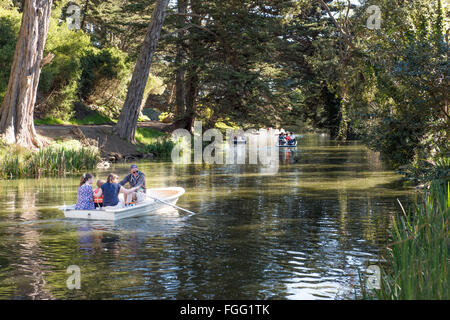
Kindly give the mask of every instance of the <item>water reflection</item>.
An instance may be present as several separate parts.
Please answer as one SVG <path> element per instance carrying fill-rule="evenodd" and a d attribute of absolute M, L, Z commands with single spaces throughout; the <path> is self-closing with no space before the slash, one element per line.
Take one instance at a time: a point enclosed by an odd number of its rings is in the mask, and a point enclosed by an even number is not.
<path fill-rule="evenodd" d="M 138 165 L 149 179 L 148 184 L 155 187 L 180 185 L 187 191 L 178 204 L 200 214 L 187 216 L 172 209 L 162 213 L 114 222 L 65 220 L 56 207 L 75 202 L 78 178 L 7 181 L 1 185 L 0 214 L 0 299 L 270 299 L 321 299 L 352 298 L 358 289 L 358 271 L 376 260 L 385 243 L 392 214 L 397 210 L 395 198 L 407 204 L 414 194 L 399 186 L 399 177 L 385 168 L 377 156 L 357 143 L 338 143 L 319 136 L 300 136 L 297 150 L 280 150 L 279 168 L 275 174 L 258 165 L 177 165 L 167 162 L 143 162 Z M 66 288 L 67 268 L 71 265 L 81 266 L 81 290 L 70 290 Z M 110 170 L 122 175 L 127 173 L 128 165 L 117 165 Z M 98 171 L 96 176 L 104 178 L 109 172 Z"/>

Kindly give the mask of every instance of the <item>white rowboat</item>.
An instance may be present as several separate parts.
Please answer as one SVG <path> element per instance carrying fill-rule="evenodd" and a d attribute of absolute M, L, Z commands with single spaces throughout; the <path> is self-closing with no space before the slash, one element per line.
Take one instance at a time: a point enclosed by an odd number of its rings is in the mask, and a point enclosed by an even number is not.
<path fill-rule="evenodd" d="M 59 210 L 63 211 L 66 218 L 96 220 L 117 220 L 139 216 L 148 214 L 148 213 L 157 211 L 161 209 L 169 207 L 169 206 L 153 198 L 159 199 L 172 205 L 175 205 L 178 200 L 186 191 L 180 187 L 170 187 L 168 188 L 163 188 L 147 189 L 147 198 L 142 202 L 130 207 L 121 208 L 109 207 L 93 210 L 75 210 L 75 205 L 60 207 Z M 118 196 L 123 200 L 123 195 L 121 194 Z"/>
<path fill-rule="evenodd" d="M 278 147 L 284 148 L 283 147 L 289 148 L 293 148 L 297 147 L 297 141 L 296 143 L 292 145 L 293 144 L 278 145 L 276 146 Z"/>

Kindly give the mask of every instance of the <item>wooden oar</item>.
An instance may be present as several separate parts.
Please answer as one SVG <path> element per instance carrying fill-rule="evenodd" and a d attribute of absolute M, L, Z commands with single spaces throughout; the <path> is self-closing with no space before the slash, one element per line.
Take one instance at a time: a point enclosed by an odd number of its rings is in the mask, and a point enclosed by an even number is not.
<path fill-rule="evenodd" d="M 180 207 L 165 201 L 151 196 L 147 194 L 147 198 L 148 197 L 155 200 L 165 204 L 173 207 L 179 210 L 185 211 L 186 212 L 192 215 L 195 215 L 196 213 Z"/>

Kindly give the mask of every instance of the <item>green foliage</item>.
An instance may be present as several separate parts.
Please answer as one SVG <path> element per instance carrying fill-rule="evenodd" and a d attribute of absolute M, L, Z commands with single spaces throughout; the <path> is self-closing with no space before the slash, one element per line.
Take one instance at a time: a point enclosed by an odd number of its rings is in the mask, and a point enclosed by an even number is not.
<path fill-rule="evenodd" d="M 369 80 L 363 87 L 365 91 L 371 93 L 352 100 L 366 101 L 368 108 L 353 108 L 351 117 L 358 122 L 357 128 L 363 135 L 368 145 L 380 152 L 396 166 L 406 164 L 423 159 L 439 158 L 448 152 L 448 134 L 449 124 L 445 109 L 445 105 L 448 93 L 450 65 L 448 59 L 448 44 L 444 43 L 441 16 L 438 6 L 424 0 L 410 4 L 406 4 L 401 8 L 409 11 L 400 11 L 399 16 L 390 20 L 382 33 L 378 33 L 370 39 L 363 41 L 368 50 L 368 55 L 364 62 L 371 65 L 365 68 L 365 78 Z M 392 3 L 383 3 L 385 12 L 390 10 Z M 394 33 L 394 30 L 405 30 L 405 33 Z"/>
<path fill-rule="evenodd" d="M 89 104 L 93 104 L 102 107 L 104 113 L 109 114 L 111 117 L 116 116 L 121 112 L 118 108 L 122 104 L 125 97 L 128 82 L 128 78 L 131 72 L 131 63 L 125 53 L 115 48 L 108 48 L 102 49 L 90 48 L 81 59 L 81 67 L 82 71 L 79 90 L 81 98 Z"/>
<path fill-rule="evenodd" d="M 158 138 L 165 137 L 168 135 L 161 132 L 151 128 L 137 128 L 136 133 L 136 141 L 141 144 L 147 145 L 156 142 Z"/>
<path fill-rule="evenodd" d="M 430 190 L 425 193 L 422 200 L 416 205 L 414 212 L 397 216 L 394 220 L 393 228 L 391 234 L 393 242 L 390 246 L 389 254 L 387 258 L 389 265 L 388 269 L 383 270 L 381 288 L 377 294 L 379 298 L 389 300 L 433 299 L 446 300 L 450 298 L 449 264 L 450 252 L 449 234 L 450 220 L 450 183 L 444 184 L 437 182 L 431 184 Z"/>
<path fill-rule="evenodd" d="M 47 117 L 43 119 L 35 119 L 34 121 L 35 125 L 94 125 L 111 124 L 116 122 L 116 120 L 111 119 L 97 112 L 93 112 L 93 114 L 84 117 L 80 119 L 76 118 L 73 118 L 67 121 L 62 120 L 58 118 Z"/>
<path fill-rule="evenodd" d="M 160 137 L 155 141 L 151 143 L 139 148 L 139 151 L 143 153 L 152 153 L 158 157 L 166 156 L 170 155 L 173 149 L 176 145 L 176 143 L 169 138 L 165 137 Z"/>
<path fill-rule="evenodd" d="M 20 27 L 21 16 L 16 9 L 6 6 L 6 2 L 1 2 L 0 5 L 0 105 L 6 93 L 10 74 L 11 66 L 15 50 L 17 39 L 17 35 L 19 31 Z"/>
<path fill-rule="evenodd" d="M 172 116 L 172 114 L 168 112 L 164 112 L 160 114 L 159 117 L 159 121 L 164 122 L 165 120 L 166 119 Z"/>
<path fill-rule="evenodd" d="M 399 171 L 400 173 L 404 174 L 406 179 L 415 183 L 427 183 L 434 180 L 445 181 L 450 181 L 450 157 L 442 157 L 437 159 L 433 162 L 425 160 L 418 160 L 406 166 L 402 167 Z"/>
<path fill-rule="evenodd" d="M 42 70 L 39 85 L 39 93 L 42 98 L 37 101 L 36 113 L 40 118 L 49 117 L 58 118 L 65 121 L 69 120 L 73 115 L 73 103 L 77 100 L 78 84 L 81 74 L 81 65 L 80 60 L 91 46 L 90 37 L 86 34 L 72 30 L 69 30 L 65 22 L 60 22 L 59 19 L 61 9 L 58 7 L 53 11 L 50 23 L 44 55 L 53 53 L 55 56 L 51 63 L 45 66 Z"/>
<path fill-rule="evenodd" d="M 149 128 L 138 128 L 136 132 L 136 141 L 142 145 L 138 147 L 139 151 L 143 153 L 151 153 L 158 157 L 170 155 L 174 147 L 182 141 L 175 141 L 168 135 L 156 130 Z"/>
<path fill-rule="evenodd" d="M 190 0 L 186 2 L 191 16 L 184 19 L 177 15 L 168 14 L 145 90 L 145 99 L 149 93 L 159 98 L 149 99 L 149 106 L 171 115 L 176 123 L 182 127 L 188 126 L 194 118 L 201 120 L 208 129 L 218 125 L 246 127 L 264 126 L 283 127 L 303 124 L 305 128 L 327 130 L 338 139 L 360 138 L 396 166 L 432 161 L 448 154 L 449 127 L 448 102 L 449 73 L 448 44 L 444 40 L 448 15 L 448 4 L 439 0 L 396 1 L 372 0 L 353 2 L 326 0 L 328 5 L 349 37 L 345 39 L 318 1 L 262 1 L 246 0 L 238 2 Z M 53 62 L 43 68 L 35 114 L 42 119 L 59 119 L 66 123 L 77 121 L 98 124 L 99 118 L 73 120 L 75 102 L 83 103 L 103 117 L 113 119 L 117 117 L 124 100 L 134 61 L 142 44 L 155 1 L 118 0 L 79 2 L 84 11 L 82 31 L 69 31 L 64 22 L 68 0 L 57 1 L 53 11 L 46 50 L 55 54 Z M 0 68 L 0 99 L 5 91 L 21 16 L 10 1 L 2 0 L 0 4 Z M 366 26 L 368 16 L 366 10 L 369 5 L 378 5 L 382 12 L 382 29 L 370 31 Z M 178 111 L 174 73 L 184 69 L 185 107 Z M 169 14 L 178 9 L 171 5 Z M 185 27 L 184 33 L 174 32 Z M 348 8 L 353 12 L 347 17 Z"/>
<path fill-rule="evenodd" d="M 60 20 L 62 8 L 68 1 L 63 1 L 55 6 L 52 12 L 44 55 L 53 53 L 54 57 L 51 63 L 43 67 L 40 79 L 35 114 L 39 119 L 50 118 L 59 119 L 64 122 L 70 122 L 74 115 L 74 103 L 81 98 L 89 104 L 96 105 L 100 112 L 109 118 L 119 114 L 118 107 L 122 105 L 131 69 L 131 62 L 127 55 L 116 48 L 106 48 L 98 49 L 92 44 L 90 34 L 81 31 L 69 30 L 65 22 Z M 0 101 L 6 92 L 11 64 L 13 57 L 20 25 L 21 16 L 15 8 L 6 8 L 0 7 L 0 95 Z"/>
<path fill-rule="evenodd" d="M 100 154 L 98 148 L 94 147 L 84 147 L 77 141 L 68 141 L 70 142 L 55 143 L 36 152 L 16 146 L 0 146 L 0 179 L 7 179 L 29 177 L 54 176 L 69 173 L 76 173 L 88 170 L 94 169 L 100 160 Z"/>
<path fill-rule="evenodd" d="M 293 105 L 293 113 L 305 121 L 310 120 L 315 126 L 329 129 L 332 136 L 344 139 L 354 137 L 361 138 L 371 148 L 379 152 L 395 166 L 417 163 L 419 159 L 431 160 L 444 156 L 448 151 L 449 116 L 445 106 L 448 100 L 449 75 L 448 44 L 444 42 L 443 8 L 440 1 L 421 0 L 410 2 L 371 0 L 359 5 L 352 5 L 353 14 L 346 20 L 342 15 L 338 21 L 350 36 L 351 46 L 343 38 L 325 11 L 315 2 L 299 2 L 290 11 L 293 17 L 286 20 L 287 39 L 293 40 L 287 46 L 282 61 L 291 68 L 292 84 L 299 87 L 290 95 Z M 379 5 L 382 13 L 382 29 L 372 30 L 365 27 L 368 16 L 366 10 L 369 5 Z M 330 2 L 331 12 L 346 14 L 347 2 Z"/>
<path fill-rule="evenodd" d="M 185 26 L 196 25 L 188 30 L 182 38 L 175 36 L 162 39 L 161 44 L 164 49 L 164 60 L 171 62 L 171 74 L 164 69 L 157 76 L 169 77 L 180 68 L 186 69 L 186 114 L 176 114 L 175 119 L 185 116 L 192 116 L 203 121 L 207 127 L 213 127 L 217 121 L 229 121 L 241 126 L 271 125 L 280 120 L 279 112 L 289 107 L 283 85 L 286 79 L 286 72 L 279 63 L 277 47 L 280 41 L 276 35 L 281 33 L 280 5 L 278 1 L 265 1 L 264 4 L 256 1 L 226 2 L 207 1 L 191 1 L 190 8 L 194 14 L 210 17 L 204 20 L 194 17 L 185 21 Z M 165 26 L 168 33 L 181 27 L 178 16 L 168 16 Z M 175 99 L 167 99 L 172 103 L 166 111 L 175 112 Z M 183 57 L 180 62 L 178 57 L 181 52 Z M 204 28 L 197 27 L 201 24 Z"/>
<path fill-rule="evenodd" d="M 61 125 L 70 124 L 66 121 L 64 121 L 60 119 L 49 117 L 47 117 L 43 119 L 34 119 L 34 124 L 37 125 Z"/>

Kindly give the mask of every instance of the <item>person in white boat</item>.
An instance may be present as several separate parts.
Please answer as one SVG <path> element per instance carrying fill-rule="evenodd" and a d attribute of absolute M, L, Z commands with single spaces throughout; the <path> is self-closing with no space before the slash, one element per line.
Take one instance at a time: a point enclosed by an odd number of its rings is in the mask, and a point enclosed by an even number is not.
<path fill-rule="evenodd" d="M 146 191 L 145 174 L 139 170 L 137 165 L 134 164 L 130 166 L 130 173 L 123 180 L 118 183 L 122 186 L 125 186 L 128 182 L 131 188 L 136 188 L 137 192 L 132 193 L 129 195 L 125 194 L 124 196 L 125 204 L 127 205 L 145 200 L 146 196 Z"/>
<path fill-rule="evenodd" d="M 111 173 L 108 177 L 106 183 L 101 186 L 101 192 L 103 196 L 103 207 L 125 206 L 120 201 L 118 196 L 121 191 L 124 195 L 128 195 L 133 193 L 137 191 L 139 187 L 127 189 L 118 183 L 120 178 L 115 174 Z"/>
<path fill-rule="evenodd" d="M 279 136 L 279 145 L 285 145 L 287 143 L 286 138 L 284 133 L 280 133 Z"/>
<path fill-rule="evenodd" d="M 95 208 L 93 198 L 93 191 L 92 187 L 93 179 L 93 175 L 89 173 L 84 173 L 80 179 L 80 183 L 77 194 L 77 201 L 75 209 L 78 210 L 94 210 Z"/>

